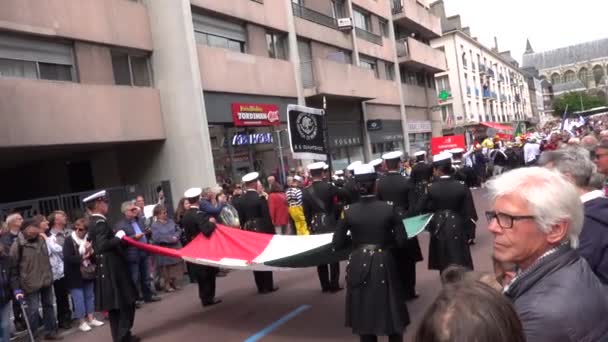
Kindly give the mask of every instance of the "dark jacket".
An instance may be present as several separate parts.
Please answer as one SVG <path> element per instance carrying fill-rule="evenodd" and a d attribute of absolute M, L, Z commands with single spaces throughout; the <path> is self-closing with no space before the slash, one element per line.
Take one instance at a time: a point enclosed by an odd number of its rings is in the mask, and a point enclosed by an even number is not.
<path fill-rule="evenodd" d="M 114 232 L 104 217 L 97 215 L 92 215 L 90 219 L 89 230 L 89 237 L 92 241 L 97 267 L 97 275 L 95 283 L 95 302 L 97 311 L 106 311 L 123 308 L 127 306 L 133 305 L 137 297 L 137 291 L 133 283 L 129 272 L 128 263 L 124 249 L 125 247 L 122 241 L 116 237 Z"/>
<path fill-rule="evenodd" d="M 3 233 L 0 237 L 0 241 L 4 247 L 5 253 L 8 254 L 15 240 L 17 239 L 18 235 L 13 234 L 9 231 L 5 232 L 7 233 Z"/>
<path fill-rule="evenodd" d="M 234 206 L 238 212 L 240 222 L 242 227 L 246 229 L 264 233 L 273 234 L 275 232 L 270 215 L 267 200 L 260 196 L 257 191 L 247 190 L 242 196 L 234 201 Z"/>
<path fill-rule="evenodd" d="M 553 253 L 546 256 L 516 277 L 505 293 L 514 303 L 515 308 L 522 322 L 527 341 L 536 342 L 591 342 L 608 341 L 608 325 L 605 320 L 608 315 L 608 290 L 593 273 L 585 260 L 580 257 L 577 251 L 571 249 L 569 245 L 562 245 Z"/>
<path fill-rule="evenodd" d="M 583 258 L 587 260 L 591 269 L 604 284 L 608 284 L 608 198 L 600 197 L 588 201 L 584 203 L 584 212 L 585 216 L 582 230 L 579 237 L 580 243 L 578 251 Z"/>
<path fill-rule="evenodd" d="M 64 264 L 64 273 L 66 281 L 66 285 L 68 289 L 83 288 L 86 281 L 82 279 L 82 277 L 80 269 L 83 259 L 78 250 L 78 248 L 73 239 L 72 236 L 68 236 L 65 240 L 65 243 L 63 248 Z"/>
<path fill-rule="evenodd" d="M 48 248 L 44 239 L 38 236 L 35 240 L 26 240 L 21 232 L 10 250 L 10 256 L 15 261 L 18 266 L 18 275 L 12 288 L 20 289 L 26 294 L 33 293 L 45 287 L 52 285 L 53 279 L 50 261 L 49 257 Z"/>
<path fill-rule="evenodd" d="M 14 293 L 13 291 L 19 289 L 12 287 L 18 284 L 18 273 L 17 268 L 14 263 L 12 259 L 6 254 L 2 253 L 0 256 L 0 306 L 3 306 L 13 299 Z"/>
<path fill-rule="evenodd" d="M 133 220 L 129 220 L 124 217 L 115 224 L 114 232 L 121 230 L 125 231 L 126 236 L 133 238 L 136 234 L 135 230 L 132 225 Z M 126 246 L 126 252 L 127 260 L 131 263 L 135 263 L 139 261 L 143 257 L 148 256 L 148 253 L 142 250 L 132 246 Z M 141 224 L 141 220 L 138 219 L 137 222 L 140 228 L 142 233 L 145 233 L 144 228 Z M 140 242 L 144 242 L 141 239 Z"/>
<path fill-rule="evenodd" d="M 303 208 L 308 227 L 310 228 L 312 233 L 326 233 L 334 231 L 337 223 L 336 218 L 337 217 L 335 201 L 339 192 L 337 187 L 325 181 L 314 181 L 309 187 L 303 190 Z M 317 232 L 312 231 L 315 226 L 312 224 L 313 220 L 325 220 L 324 226 L 322 230 Z M 355 203 L 361 198 L 358 198 L 354 201 L 350 190 L 345 190 L 349 195 L 345 203 Z M 326 218 L 321 218 L 322 215 Z"/>

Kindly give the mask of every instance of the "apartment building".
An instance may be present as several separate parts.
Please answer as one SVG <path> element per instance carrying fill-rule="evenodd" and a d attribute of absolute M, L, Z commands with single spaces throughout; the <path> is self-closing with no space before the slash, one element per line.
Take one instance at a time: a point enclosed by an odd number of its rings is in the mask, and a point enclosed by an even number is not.
<path fill-rule="evenodd" d="M 326 109 L 332 160 L 338 169 L 355 160 L 369 160 L 387 151 L 405 147 L 404 133 L 408 132 L 411 152 L 427 148 L 431 135 L 442 133 L 433 74 L 447 69 L 445 55 L 429 46 L 430 40 L 441 35 L 440 20 L 417 0 L 171 0 L 55 0 L 52 5 L 32 0 L 5 0 L 0 7 L 0 112 L 8 123 L 0 143 L 0 156 L 5 161 L 0 174 L 14 182 L 1 201 L 131 183 L 171 179 L 174 196 L 189 186 L 213 184 L 219 179 L 236 178 L 254 169 L 268 175 L 279 169 L 278 154 L 282 152 L 289 165 L 295 165 L 287 148 L 286 105 L 301 104 Z M 338 25 L 339 18 L 352 18 L 352 29 Z"/>
<path fill-rule="evenodd" d="M 434 13 L 443 18 L 443 36 L 430 41 L 432 46 L 446 53 L 448 71 L 435 74 L 438 89 L 440 94 L 443 123 L 451 123 L 451 128 L 461 126 L 471 126 L 486 122 L 511 123 L 517 121 L 524 121 L 532 119 L 531 101 L 526 76 L 519 68 L 516 61 L 512 58 L 509 52 L 499 52 L 498 47 L 488 48 L 471 35 L 470 29 L 461 25 L 459 16 L 446 18 L 443 2 L 439 1 L 433 4 Z"/>

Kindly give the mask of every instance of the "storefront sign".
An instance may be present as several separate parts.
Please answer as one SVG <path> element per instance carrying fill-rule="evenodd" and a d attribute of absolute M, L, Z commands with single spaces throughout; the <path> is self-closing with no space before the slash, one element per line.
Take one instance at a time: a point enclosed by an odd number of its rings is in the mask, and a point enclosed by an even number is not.
<path fill-rule="evenodd" d="M 359 137 L 347 137 L 349 138 L 343 137 L 332 138 L 332 147 L 336 147 L 353 146 L 362 145 L 361 138 Z"/>
<path fill-rule="evenodd" d="M 416 121 L 414 122 L 408 122 L 408 133 L 420 133 L 431 132 L 432 130 L 430 121 Z"/>
<path fill-rule="evenodd" d="M 236 103 L 232 103 L 232 107 L 233 121 L 235 126 L 269 126 L 280 125 L 279 107 L 277 105 L 269 104 L 256 104 Z"/>
<path fill-rule="evenodd" d="M 456 148 L 461 148 L 466 149 L 465 139 L 464 135 L 457 135 L 455 136 L 451 136 L 435 137 L 431 139 L 431 153 L 434 155 L 439 154 L 440 152 Z"/>
<path fill-rule="evenodd" d="M 324 110 L 296 105 L 288 105 L 287 110 L 288 129 L 291 149 L 294 159 L 306 159 L 327 160 L 327 148 L 325 144 L 323 129 L 323 120 Z"/>
<path fill-rule="evenodd" d="M 254 133 L 252 134 L 238 134 L 234 135 L 231 141 L 233 146 L 257 145 L 258 144 L 273 144 L 273 133 Z"/>
<path fill-rule="evenodd" d="M 375 131 L 382 130 L 383 126 L 382 124 L 382 120 L 368 120 L 367 123 L 367 130 L 370 131 Z"/>

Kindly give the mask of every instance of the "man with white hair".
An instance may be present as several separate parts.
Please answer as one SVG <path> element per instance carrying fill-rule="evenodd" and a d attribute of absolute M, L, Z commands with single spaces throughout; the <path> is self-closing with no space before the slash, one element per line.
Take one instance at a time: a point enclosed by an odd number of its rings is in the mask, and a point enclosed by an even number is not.
<path fill-rule="evenodd" d="M 486 213 L 488 228 L 494 236 L 494 256 L 500 263 L 514 263 L 517 267 L 517 274 L 503 291 L 511 299 L 522 322 L 527 340 L 537 342 L 608 341 L 608 325 L 604 321 L 608 314 L 608 291 L 594 274 L 587 263 L 574 249 L 578 246 L 580 233 L 584 218 L 582 203 L 575 187 L 560 173 L 537 167 L 531 167 L 510 171 L 490 181 L 488 186 L 492 210 Z"/>
<path fill-rule="evenodd" d="M 6 221 L 6 230 L 0 237 L 1 242 L 3 246 L 4 250 L 7 254 L 13 244 L 17 238 L 19 234 L 21 225 L 24 220 L 20 213 L 12 213 L 7 216 Z M 24 320 L 23 315 L 18 302 L 13 300 L 13 308 L 14 324 L 17 331 L 22 331 L 26 329 L 26 325 Z"/>

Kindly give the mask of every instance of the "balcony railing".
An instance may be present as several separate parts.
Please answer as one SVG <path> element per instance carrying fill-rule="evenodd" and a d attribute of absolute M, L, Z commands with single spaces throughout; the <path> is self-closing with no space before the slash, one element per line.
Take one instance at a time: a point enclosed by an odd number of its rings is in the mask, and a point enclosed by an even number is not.
<path fill-rule="evenodd" d="M 401 0 L 393 0 L 391 3 L 392 14 L 395 15 L 401 13 L 402 13 L 404 8 L 402 2 L 401 4 Z"/>
<path fill-rule="evenodd" d="M 325 26 L 335 29 L 338 29 L 337 20 L 334 18 L 319 12 L 310 9 L 296 3 L 292 3 L 293 15 L 316 23 Z"/>
<path fill-rule="evenodd" d="M 381 46 L 383 45 L 382 40 L 382 36 L 378 35 L 375 34 L 366 30 L 356 27 L 356 32 L 357 36 L 365 40 L 370 42 Z"/>

